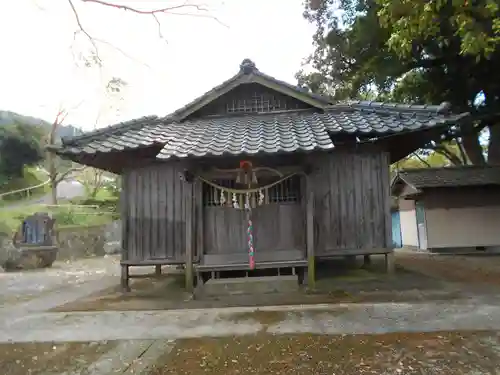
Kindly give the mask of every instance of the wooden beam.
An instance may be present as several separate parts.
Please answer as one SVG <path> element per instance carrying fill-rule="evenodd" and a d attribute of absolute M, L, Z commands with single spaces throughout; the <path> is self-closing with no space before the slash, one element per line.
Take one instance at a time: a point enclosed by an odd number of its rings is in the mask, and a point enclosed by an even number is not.
<path fill-rule="evenodd" d="M 390 253 L 385 254 L 385 260 L 386 272 L 391 275 L 395 273 L 395 267 L 394 252 L 390 252 Z"/>
<path fill-rule="evenodd" d="M 122 292 L 127 293 L 125 292 L 130 292 L 129 279 L 129 266 L 127 265 L 123 265 L 122 263 L 121 268 L 121 284 Z"/>
<path fill-rule="evenodd" d="M 184 181 L 185 201 L 185 223 L 186 227 L 185 234 L 186 257 L 185 272 L 185 281 L 186 291 L 193 292 L 194 283 L 193 274 L 193 243 L 194 245 L 193 230 L 193 184 L 188 183 Z"/>
<path fill-rule="evenodd" d="M 315 287 L 315 267 L 314 234 L 314 193 L 311 188 L 312 188 L 310 179 L 308 179 L 307 184 L 307 195 L 306 218 L 306 236 L 308 268 L 308 284 L 309 288 L 314 289 Z"/>
<path fill-rule="evenodd" d="M 279 177 L 273 170 L 273 169 L 278 172 L 285 176 L 293 174 L 300 174 L 305 172 L 310 166 L 305 164 L 297 166 L 274 167 L 270 167 L 270 168 L 257 165 L 254 166 L 258 177 L 273 177 L 277 178 Z M 192 173 L 199 174 L 203 177 L 213 179 L 230 179 L 236 177 L 236 172 L 237 166 L 229 170 L 217 169 L 213 168 L 205 170 L 200 170 L 194 169 Z M 257 168 L 262 168 L 260 170 Z"/>
<path fill-rule="evenodd" d="M 380 157 L 382 158 L 381 164 L 382 166 L 380 184 L 380 188 L 382 191 L 382 198 L 384 202 L 384 210 L 385 220 L 384 224 L 385 228 L 385 244 L 387 248 L 391 249 L 393 248 L 392 229 L 391 202 L 390 179 L 390 156 L 388 152 L 384 152 L 386 153 L 381 153 Z"/>
<path fill-rule="evenodd" d="M 195 183 L 195 195 L 194 199 L 195 203 L 195 215 L 196 219 L 195 226 L 195 236 L 196 240 L 195 253 L 195 259 L 197 263 L 203 257 L 204 245 L 204 223 L 203 200 L 203 183 L 198 180 Z"/>
<path fill-rule="evenodd" d="M 127 175 L 123 175 L 121 183 L 121 189 L 119 199 L 119 203 L 121 223 L 121 260 L 125 261 L 129 259 L 128 250 L 128 232 L 129 217 L 128 212 L 129 204 L 127 191 L 128 193 L 128 180 Z"/>

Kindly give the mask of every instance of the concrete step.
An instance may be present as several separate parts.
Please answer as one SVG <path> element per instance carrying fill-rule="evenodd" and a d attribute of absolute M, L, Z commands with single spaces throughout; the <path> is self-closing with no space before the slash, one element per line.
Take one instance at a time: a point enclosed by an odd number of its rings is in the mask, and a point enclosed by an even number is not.
<path fill-rule="evenodd" d="M 248 277 L 234 278 L 212 279 L 208 280 L 200 289 L 200 294 L 206 296 L 236 295 L 245 294 L 254 294 L 277 293 L 295 292 L 299 290 L 298 277 L 296 276 L 267 276 L 263 277 Z"/>

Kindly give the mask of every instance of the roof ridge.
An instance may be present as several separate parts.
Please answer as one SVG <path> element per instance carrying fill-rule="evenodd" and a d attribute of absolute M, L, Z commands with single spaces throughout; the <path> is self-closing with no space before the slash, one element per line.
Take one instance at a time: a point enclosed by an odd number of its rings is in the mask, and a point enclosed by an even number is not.
<path fill-rule="evenodd" d="M 400 113 L 402 112 L 421 113 L 436 115 L 437 114 L 445 115 L 451 113 L 451 106 L 449 102 L 444 102 L 438 105 L 424 104 L 425 105 L 415 104 L 406 104 L 390 102 L 359 100 L 347 100 L 349 101 L 339 102 L 330 106 L 333 108 L 337 107 L 338 108 L 344 107 L 356 109 L 375 111 L 392 111 Z"/>
<path fill-rule="evenodd" d="M 168 117 L 161 118 L 156 115 L 152 115 L 148 116 L 145 116 L 125 121 L 117 123 L 98 129 L 77 136 L 69 137 L 62 137 L 61 140 L 63 145 L 74 145 L 80 141 L 95 137 L 95 136 L 117 134 L 114 132 L 125 131 L 130 130 L 136 127 L 141 127 L 145 125 L 143 121 L 149 121 L 160 120 L 162 121 Z"/>
<path fill-rule="evenodd" d="M 435 167 L 413 168 L 403 169 L 396 172 L 399 174 L 408 174 L 426 172 L 438 171 L 451 170 L 457 171 L 464 170 L 479 169 L 477 170 L 484 169 L 493 169 L 497 168 L 500 169 L 500 165 L 494 165 L 487 164 L 483 165 L 458 165 L 460 166 L 455 165 L 451 166 Z"/>

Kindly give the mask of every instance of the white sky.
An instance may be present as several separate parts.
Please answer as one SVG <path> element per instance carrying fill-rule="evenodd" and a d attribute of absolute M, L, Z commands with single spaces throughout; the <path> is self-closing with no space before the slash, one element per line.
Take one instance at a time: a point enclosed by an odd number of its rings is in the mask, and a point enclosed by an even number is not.
<path fill-rule="evenodd" d="M 311 52 L 313 27 L 302 18 L 302 0 L 190 0 L 194 3 L 208 5 L 213 15 L 228 27 L 208 18 L 170 15 L 159 15 L 165 40 L 158 37 L 158 26 L 153 18 L 89 3 L 73 0 L 85 28 L 93 37 L 107 41 L 135 59 L 128 58 L 116 50 L 104 44 L 97 44 L 104 66 L 102 70 L 78 68 L 73 56 L 92 47 L 81 33 L 73 42 L 74 31 L 78 29 L 72 12 L 67 0 L 2 0 L 0 4 L 0 28 L 2 56 L 0 60 L 0 108 L 52 121 L 58 109 L 62 106 L 71 110 L 66 122 L 91 130 L 100 111 L 98 128 L 114 122 L 152 114 L 165 115 L 236 74 L 242 60 L 247 57 L 253 60 L 261 71 L 291 83 L 295 82 L 294 76 L 304 58 Z M 113 76 L 118 76 L 129 83 L 122 109 L 119 114 L 109 109 L 110 101 L 103 98 L 103 84 Z M 122 4 L 148 9 L 179 3 L 172 0 L 121 0 Z M 120 0 L 107 0 L 116 3 Z"/>

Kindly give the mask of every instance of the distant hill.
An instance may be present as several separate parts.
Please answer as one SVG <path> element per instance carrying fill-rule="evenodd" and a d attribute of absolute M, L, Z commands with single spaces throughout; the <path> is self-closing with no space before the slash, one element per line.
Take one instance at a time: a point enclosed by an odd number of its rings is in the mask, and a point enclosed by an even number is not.
<path fill-rule="evenodd" d="M 51 124 L 48 122 L 41 119 L 30 116 L 21 115 L 17 113 L 10 111 L 6 111 L 0 110 L 0 127 L 13 124 L 15 122 L 35 126 L 41 125 L 50 129 Z M 79 128 L 72 125 L 62 125 L 58 127 L 57 136 L 60 137 L 70 137 L 78 135 L 83 134 L 83 131 Z"/>

